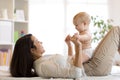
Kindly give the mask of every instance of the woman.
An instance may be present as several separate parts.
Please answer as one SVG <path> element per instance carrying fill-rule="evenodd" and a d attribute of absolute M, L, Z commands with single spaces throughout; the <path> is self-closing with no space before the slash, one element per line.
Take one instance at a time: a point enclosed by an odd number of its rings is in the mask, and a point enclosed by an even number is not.
<path fill-rule="evenodd" d="M 43 56 L 42 55 L 42 54 L 44 51 L 43 47 L 40 45 L 38 45 L 39 42 L 32 36 L 30 34 L 19 39 L 16 44 L 15 47 L 13 55 L 11 64 L 10 69 L 12 76 L 26 76 L 24 77 L 30 76 L 34 76 L 36 70 L 37 75 L 40 76 L 41 76 L 42 73 L 42 76 L 49 77 L 62 77 L 61 75 L 58 74 L 57 76 L 55 74 L 50 76 L 46 75 L 47 71 L 46 69 L 46 71 L 39 67 L 40 64 L 39 63 L 37 67 L 37 60 L 39 60 L 40 58 L 38 58 Z M 86 74 L 90 76 L 104 76 L 109 74 L 111 70 L 112 65 L 115 53 L 117 52 L 115 51 L 120 51 L 120 27 L 113 27 L 99 44 L 95 50 L 93 54 L 92 58 L 85 62 L 83 64 Z M 75 50 L 76 54 L 75 59 L 71 62 L 73 62 L 74 65 L 72 65 L 72 63 L 68 63 L 73 66 L 71 67 L 70 67 L 68 71 L 71 69 L 72 74 L 73 74 L 72 77 L 80 77 L 81 75 L 77 75 L 78 73 L 82 74 L 79 72 L 82 70 L 80 70 L 82 66 L 82 62 L 84 61 L 84 56 L 81 55 L 82 46 L 77 37 L 73 36 L 70 40 L 74 43 L 75 47 Z M 44 65 L 44 63 L 42 63 L 43 66 L 41 66 L 46 68 L 47 69 L 51 69 L 48 66 L 48 65 Z M 34 68 L 33 66 L 33 61 L 35 65 L 35 67 Z M 70 75 L 68 76 L 63 76 L 63 77 L 67 77 L 72 76 Z M 71 55 L 70 50 L 69 49 L 68 54 L 69 52 Z M 70 49 L 70 46 L 68 46 L 68 50 L 69 48 Z M 53 73 L 52 71 L 48 73 Z M 41 51 L 40 55 L 38 52 L 40 52 Z M 61 60 L 63 59 L 60 56 Z M 41 61 L 45 62 L 41 59 Z M 81 60 L 81 57 L 83 58 Z M 61 62 L 59 61 L 58 61 L 59 63 Z M 39 57 L 38 56 L 36 55 L 39 55 Z M 69 42 L 68 43 L 69 45 Z M 37 49 L 38 48 L 40 49 Z M 47 62 L 45 63 L 46 64 Z M 34 69 L 35 68 L 35 71 Z M 39 71 L 40 70 L 42 71 Z"/>
<path fill-rule="evenodd" d="M 32 34 L 29 34 L 22 37 L 16 42 L 15 46 L 11 63 L 10 68 L 11 75 L 15 77 L 29 77 L 38 76 L 36 75 L 43 77 L 61 77 L 74 78 L 81 77 L 81 72 L 82 62 L 81 58 L 82 56 L 80 51 L 81 47 L 81 43 L 79 42 L 77 38 L 73 37 L 72 37 L 71 41 L 74 43 L 75 47 L 76 55 L 75 53 L 75 58 L 74 63 L 70 57 L 67 58 L 67 57 L 60 55 L 57 54 L 49 56 L 42 56 L 42 55 L 45 51 L 42 45 L 42 42 L 38 41 Z"/>

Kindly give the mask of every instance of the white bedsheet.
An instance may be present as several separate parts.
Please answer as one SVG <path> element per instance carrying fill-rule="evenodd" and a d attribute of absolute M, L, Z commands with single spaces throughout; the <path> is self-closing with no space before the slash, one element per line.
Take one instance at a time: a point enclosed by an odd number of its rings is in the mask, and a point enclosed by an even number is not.
<path fill-rule="evenodd" d="M 120 66 L 113 66 L 112 69 L 111 74 L 107 76 L 91 76 L 83 77 L 75 80 L 120 80 Z M 48 79 L 40 77 L 24 78 L 26 77 L 24 77 L 20 78 L 10 77 L 10 73 L 7 71 L 0 70 L 0 80 L 72 80 L 74 79 L 70 79 L 56 78 L 52 78 Z"/>
<path fill-rule="evenodd" d="M 75 79 L 75 80 L 120 80 L 120 73 L 119 75 L 115 75 L 103 76 L 100 77 L 99 75 L 98 77 L 94 76 L 85 78 L 84 77 L 77 79 Z M 68 79 L 59 78 L 55 78 L 45 79 L 40 77 L 26 78 L 21 78 L 7 77 L 0 77 L 0 80 L 74 80 L 74 79 Z"/>

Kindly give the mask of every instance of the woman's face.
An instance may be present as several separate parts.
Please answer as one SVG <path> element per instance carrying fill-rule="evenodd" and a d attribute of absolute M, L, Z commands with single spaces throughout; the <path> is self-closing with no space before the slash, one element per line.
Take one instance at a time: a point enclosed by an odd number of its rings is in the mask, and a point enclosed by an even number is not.
<path fill-rule="evenodd" d="M 32 36 L 31 39 L 32 40 L 34 45 L 36 48 L 32 48 L 31 50 L 33 54 L 34 57 L 37 58 L 41 57 L 42 55 L 45 51 L 42 45 L 42 42 L 38 41 L 38 39 L 36 37 Z"/>

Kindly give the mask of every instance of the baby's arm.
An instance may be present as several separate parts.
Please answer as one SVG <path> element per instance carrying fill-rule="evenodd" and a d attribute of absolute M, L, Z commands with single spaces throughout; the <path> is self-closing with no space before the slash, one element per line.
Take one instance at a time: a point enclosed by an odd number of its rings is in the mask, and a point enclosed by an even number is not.
<path fill-rule="evenodd" d="M 65 41 L 68 47 L 68 56 L 73 56 L 73 51 L 71 42 L 70 38 L 71 40 L 71 36 L 69 34 L 65 39 Z"/>
<path fill-rule="evenodd" d="M 87 41 L 91 40 L 91 34 L 86 32 L 83 34 L 74 33 L 76 34 L 72 35 L 76 37 L 80 40 L 78 41 L 84 42 L 82 41 Z"/>

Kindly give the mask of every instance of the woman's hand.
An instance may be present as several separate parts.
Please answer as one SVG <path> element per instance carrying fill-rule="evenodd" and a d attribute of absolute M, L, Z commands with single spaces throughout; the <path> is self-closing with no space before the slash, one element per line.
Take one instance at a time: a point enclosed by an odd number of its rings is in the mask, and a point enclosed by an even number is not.
<path fill-rule="evenodd" d="M 65 41 L 68 47 L 68 56 L 73 56 L 73 51 L 71 41 L 71 37 L 72 36 L 68 35 L 67 36 L 65 39 Z"/>
<path fill-rule="evenodd" d="M 66 44 L 69 46 L 71 46 L 71 37 L 72 36 L 68 35 L 67 36 L 65 39 Z"/>
<path fill-rule="evenodd" d="M 82 45 L 80 41 L 79 42 L 79 37 L 78 37 L 75 35 L 74 34 L 72 38 L 71 36 L 71 41 L 76 45 Z"/>

